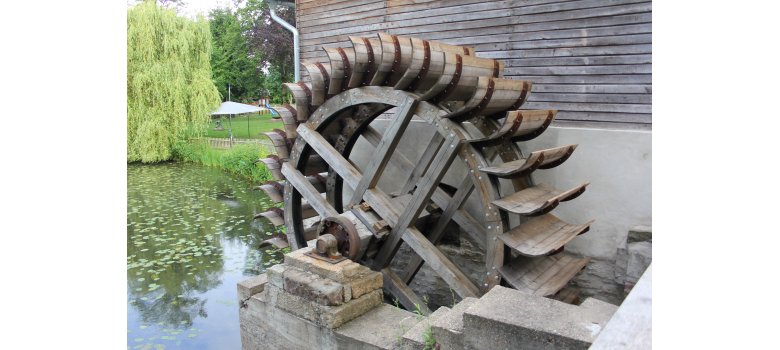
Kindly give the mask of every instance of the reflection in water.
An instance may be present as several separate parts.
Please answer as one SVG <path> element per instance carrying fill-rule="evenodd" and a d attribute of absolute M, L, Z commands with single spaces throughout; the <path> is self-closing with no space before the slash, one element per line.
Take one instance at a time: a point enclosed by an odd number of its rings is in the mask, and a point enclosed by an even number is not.
<path fill-rule="evenodd" d="M 257 244 L 268 236 L 272 228 L 270 224 L 251 220 L 254 213 L 262 211 L 271 204 L 262 192 L 250 189 L 251 184 L 218 170 L 183 164 L 165 164 L 161 165 L 128 165 L 127 275 L 128 287 L 128 349 L 239 349 L 240 345 L 236 283 L 246 278 L 263 272 L 265 267 L 281 261 L 281 253 L 272 249 L 257 250 Z"/>

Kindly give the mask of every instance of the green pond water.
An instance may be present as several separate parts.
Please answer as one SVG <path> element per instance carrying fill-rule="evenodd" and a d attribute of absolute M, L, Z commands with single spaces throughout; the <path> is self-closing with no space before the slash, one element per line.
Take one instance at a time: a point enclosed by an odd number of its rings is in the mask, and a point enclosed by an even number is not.
<path fill-rule="evenodd" d="M 252 221 L 253 214 L 265 210 L 271 203 L 262 191 L 252 190 L 253 184 L 219 170 L 188 164 L 171 163 L 159 165 L 128 165 L 127 246 L 127 318 L 128 324 L 127 349 L 241 349 L 236 284 L 240 281 L 263 272 L 265 268 L 281 261 L 283 253 L 275 249 L 257 249 L 258 243 L 269 236 L 272 226 L 259 220 Z"/>

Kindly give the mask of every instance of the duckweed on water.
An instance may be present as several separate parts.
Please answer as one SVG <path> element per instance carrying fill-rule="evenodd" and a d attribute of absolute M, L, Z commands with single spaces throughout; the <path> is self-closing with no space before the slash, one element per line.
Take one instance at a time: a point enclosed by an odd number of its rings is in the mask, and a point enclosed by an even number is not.
<path fill-rule="evenodd" d="M 252 189 L 253 184 L 218 170 L 180 164 L 163 164 L 159 165 L 128 165 L 127 250 L 128 320 L 128 348 L 139 349 L 196 349 L 207 348 L 217 339 L 226 348 L 240 348 L 240 342 L 235 282 L 262 273 L 266 267 L 282 261 L 282 251 L 271 249 L 261 250 L 256 248 L 259 242 L 268 237 L 273 228 L 270 224 L 252 220 L 253 214 L 266 210 L 271 204 L 263 193 Z"/>

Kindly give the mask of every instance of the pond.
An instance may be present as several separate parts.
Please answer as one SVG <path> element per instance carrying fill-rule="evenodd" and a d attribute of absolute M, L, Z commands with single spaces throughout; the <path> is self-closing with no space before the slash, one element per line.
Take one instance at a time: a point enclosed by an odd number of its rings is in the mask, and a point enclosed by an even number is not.
<path fill-rule="evenodd" d="M 262 273 L 265 268 L 281 261 L 283 253 L 273 248 L 257 249 L 258 243 L 269 236 L 273 228 L 270 224 L 252 220 L 253 214 L 264 211 L 271 203 L 262 191 L 252 189 L 253 184 L 219 170 L 188 164 L 169 163 L 158 165 L 128 165 L 127 246 L 127 285 L 128 349 L 241 349 L 236 284 L 249 277 Z"/>

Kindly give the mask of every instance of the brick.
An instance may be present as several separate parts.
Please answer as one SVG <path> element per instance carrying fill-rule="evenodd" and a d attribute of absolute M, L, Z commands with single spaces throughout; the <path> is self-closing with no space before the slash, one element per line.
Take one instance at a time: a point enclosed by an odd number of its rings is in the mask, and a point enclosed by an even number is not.
<path fill-rule="evenodd" d="M 374 271 L 370 271 L 354 278 L 349 282 L 345 284 L 345 290 L 349 289 L 350 298 L 358 298 L 375 290 L 382 289 L 383 285 L 383 278 L 381 273 Z"/>
<path fill-rule="evenodd" d="M 356 276 L 370 272 L 370 269 L 348 259 L 335 264 L 331 263 L 304 255 L 304 253 L 311 251 L 314 247 L 307 247 L 285 254 L 284 264 L 291 266 L 313 273 L 324 278 L 330 279 L 340 283 L 347 283 L 351 279 Z"/>
<path fill-rule="evenodd" d="M 313 322 L 318 325 L 332 329 L 340 326 L 347 322 L 360 316 L 382 304 L 382 290 L 377 290 L 339 306 L 328 306 L 317 303 L 289 293 L 275 286 L 271 285 L 266 288 L 269 304 L 286 311 L 294 315 Z"/>
<path fill-rule="evenodd" d="M 295 268 L 287 268 L 283 276 L 284 290 L 290 293 L 323 305 L 340 305 L 344 303 L 344 288 L 341 284 L 331 280 L 323 278 L 308 272 Z"/>

